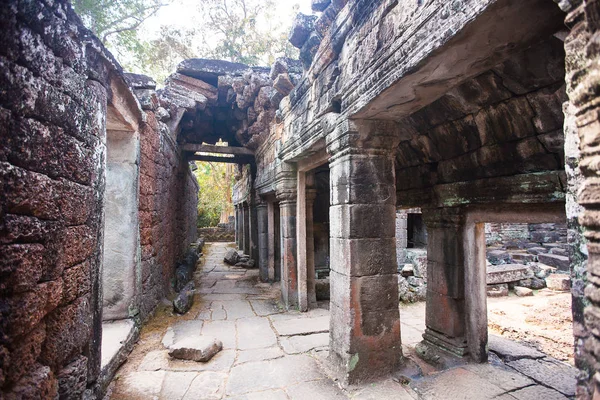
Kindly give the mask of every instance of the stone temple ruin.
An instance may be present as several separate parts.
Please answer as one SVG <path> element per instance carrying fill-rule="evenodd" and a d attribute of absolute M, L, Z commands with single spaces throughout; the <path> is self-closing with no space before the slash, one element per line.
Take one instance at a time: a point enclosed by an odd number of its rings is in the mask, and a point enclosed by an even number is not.
<path fill-rule="evenodd" d="M 565 395 L 589 400 L 600 395 L 600 278 L 600 233 L 598 173 L 600 73 L 600 3 L 594 0 L 417 0 L 312 0 L 317 17 L 298 16 L 289 39 L 300 51 L 300 61 L 281 59 L 268 69 L 220 61 L 195 59 L 183 61 L 160 90 L 151 78 L 125 73 L 115 59 L 83 25 L 66 0 L 11 1 L 1 7 L 0 94 L 0 399 L 100 398 L 133 346 L 142 327 L 166 295 L 189 284 L 199 252 L 195 222 L 198 186 L 190 171 L 190 160 L 237 163 L 235 238 L 238 247 L 257 263 L 261 282 L 280 282 L 282 302 L 287 309 L 312 310 L 320 299 L 330 299 L 329 361 L 346 385 L 389 376 L 403 367 L 398 288 L 398 265 L 416 264 L 426 303 L 425 332 L 416 350 L 422 355 L 484 364 L 488 359 L 486 259 L 493 250 L 486 250 L 486 224 L 552 224 L 563 229 L 563 247 L 557 252 L 563 273 L 570 274 L 577 388 Z M 529 247 L 523 246 L 511 260 L 527 258 Z"/>

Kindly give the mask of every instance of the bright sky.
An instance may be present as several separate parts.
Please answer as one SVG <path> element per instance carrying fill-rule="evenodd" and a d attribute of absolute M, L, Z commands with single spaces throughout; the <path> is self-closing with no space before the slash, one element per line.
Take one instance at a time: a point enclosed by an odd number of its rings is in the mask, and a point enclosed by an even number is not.
<path fill-rule="evenodd" d="M 155 37 L 158 33 L 161 25 L 167 25 L 184 28 L 194 26 L 196 16 L 194 11 L 197 7 L 200 0 L 174 0 L 173 3 L 160 9 L 156 15 L 144 22 L 141 28 L 142 36 L 149 38 Z M 295 5 L 300 6 L 299 11 L 306 14 L 312 14 L 311 5 L 311 0 L 284 0 L 275 2 L 277 10 L 276 15 L 287 16 L 291 15 Z M 289 24 L 291 27 L 291 20 Z"/>

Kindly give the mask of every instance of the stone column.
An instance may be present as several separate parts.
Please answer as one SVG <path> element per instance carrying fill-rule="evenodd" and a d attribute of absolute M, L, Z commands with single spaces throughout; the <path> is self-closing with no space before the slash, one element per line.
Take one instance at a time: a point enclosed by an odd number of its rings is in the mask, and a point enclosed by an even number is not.
<path fill-rule="evenodd" d="M 340 365 L 344 375 L 342 379 L 347 383 L 370 380 L 389 374 L 398 367 L 402 355 L 401 346 L 395 236 L 395 215 L 396 199 L 394 155 L 399 139 L 397 125 L 390 121 L 358 121 L 346 120 L 337 123 L 327 131 L 327 150 L 330 155 L 330 241 L 331 245 L 330 356 L 334 363 Z"/>
<path fill-rule="evenodd" d="M 255 260 L 256 266 L 258 266 L 259 258 L 259 250 L 258 239 L 259 232 L 258 223 L 258 211 L 256 202 L 252 201 L 252 202 L 249 208 L 250 215 L 249 218 L 249 244 L 248 255 L 250 255 L 251 259 Z"/>
<path fill-rule="evenodd" d="M 423 210 L 423 217 L 427 230 L 428 237 L 427 252 L 428 259 L 427 276 L 426 320 L 426 329 L 423 336 L 424 340 L 419 346 L 427 346 L 434 345 L 460 357 L 466 356 L 467 352 L 465 316 L 465 257 L 464 246 L 466 227 L 465 217 L 461 209 L 431 209 Z"/>
<path fill-rule="evenodd" d="M 242 233 L 243 241 L 243 245 L 242 249 L 243 253 L 249 255 L 250 253 L 250 211 L 248 203 L 244 202 L 242 206 L 243 208 L 243 235 Z"/>
<path fill-rule="evenodd" d="M 267 204 L 267 211 L 268 219 L 267 234 L 268 256 L 267 254 L 268 266 L 268 278 L 270 282 L 275 282 L 275 256 L 276 252 L 275 247 L 275 206 L 274 202 L 270 201 Z"/>
<path fill-rule="evenodd" d="M 316 283 L 315 260 L 314 237 L 314 227 L 313 206 L 317 193 L 316 189 L 307 188 L 306 193 L 306 247 L 307 257 L 306 261 L 307 265 L 307 287 L 309 308 L 315 308 L 317 303 L 316 296 Z"/>
<path fill-rule="evenodd" d="M 266 202 L 261 201 L 256 204 L 258 227 L 257 225 L 258 235 L 258 259 L 257 261 L 259 269 L 259 277 L 262 282 L 267 282 L 269 279 L 269 262 L 268 255 L 269 249 L 268 242 L 269 238 L 268 231 L 268 208 Z"/>
<path fill-rule="evenodd" d="M 294 166 L 283 162 L 280 166 L 277 176 L 276 184 L 280 210 L 281 252 L 281 288 L 283 301 L 287 308 L 294 308 L 298 306 L 297 250 L 296 231 L 296 182 L 297 174 Z"/>
<path fill-rule="evenodd" d="M 241 223 L 240 209 L 239 205 L 235 205 L 235 242 L 239 250 L 240 247 L 241 249 L 241 237 L 240 233 Z"/>
<path fill-rule="evenodd" d="M 308 277 L 307 258 L 306 213 L 306 173 L 303 171 L 298 171 L 297 176 L 297 205 L 296 209 L 297 213 L 296 224 L 297 250 L 298 292 L 298 300 L 299 310 L 303 312 L 308 311 L 308 290 L 307 285 Z"/>

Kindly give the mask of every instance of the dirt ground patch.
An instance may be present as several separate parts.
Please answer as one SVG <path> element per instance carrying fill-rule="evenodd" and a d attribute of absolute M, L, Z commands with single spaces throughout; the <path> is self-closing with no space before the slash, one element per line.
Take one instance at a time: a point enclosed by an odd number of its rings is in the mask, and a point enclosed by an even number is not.
<path fill-rule="evenodd" d="M 488 298 L 488 324 L 490 332 L 496 334 L 532 345 L 541 351 L 555 358 L 573 365 L 574 361 L 573 325 L 571 307 L 571 293 L 556 293 L 545 289 L 537 292 L 531 297 L 518 297 L 513 295 L 501 298 Z"/>

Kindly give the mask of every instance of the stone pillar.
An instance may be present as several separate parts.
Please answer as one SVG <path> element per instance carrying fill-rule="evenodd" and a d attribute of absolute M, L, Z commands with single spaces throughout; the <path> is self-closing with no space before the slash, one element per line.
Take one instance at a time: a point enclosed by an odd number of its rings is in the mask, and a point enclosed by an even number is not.
<path fill-rule="evenodd" d="M 243 208 L 243 231 L 242 235 L 243 239 L 243 245 L 242 249 L 243 253 L 249 255 L 250 253 L 250 211 L 248 203 L 244 202 L 242 206 Z"/>
<path fill-rule="evenodd" d="M 277 197 L 279 201 L 280 213 L 281 251 L 281 288 L 283 301 L 287 308 L 293 308 L 298 306 L 297 250 L 296 231 L 296 186 L 297 174 L 294 166 L 286 163 L 282 163 L 279 169 L 276 182 L 277 192 Z"/>
<path fill-rule="evenodd" d="M 346 120 L 327 130 L 327 150 L 330 155 L 330 234 L 331 249 L 330 352 L 331 361 L 341 366 L 343 382 L 350 383 L 374 379 L 389 374 L 398 367 L 402 356 L 401 348 L 397 268 L 396 264 L 395 223 L 396 190 L 395 185 L 394 154 L 399 140 L 397 125 L 390 121 L 356 121 Z"/>
<path fill-rule="evenodd" d="M 259 269 L 259 277 L 262 282 L 267 282 L 269 279 L 269 247 L 268 243 L 269 239 L 268 228 L 268 207 L 266 202 L 259 201 L 256 205 L 258 227 L 257 225 L 258 233 L 258 259 L 257 261 Z"/>
<path fill-rule="evenodd" d="M 314 236 L 314 227 L 313 206 L 317 193 L 316 189 L 306 189 L 306 242 L 307 260 L 306 259 L 307 266 L 307 287 L 309 308 L 315 308 L 317 303 L 316 296 L 316 282 L 315 259 Z"/>
<path fill-rule="evenodd" d="M 259 252 L 258 237 L 259 233 L 258 222 L 258 212 L 256 203 L 253 201 L 249 208 L 250 213 L 249 220 L 249 244 L 248 255 L 250 255 L 251 259 L 255 260 L 257 267 L 259 260 Z"/>
<path fill-rule="evenodd" d="M 241 242 L 240 231 L 241 225 L 240 210 L 239 205 L 235 205 L 235 242 L 239 250 L 240 247 L 241 249 Z"/>
<path fill-rule="evenodd" d="M 307 266 L 307 247 L 306 224 L 306 173 L 303 171 L 298 171 L 297 176 L 297 205 L 296 209 L 297 213 L 296 224 L 297 250 L 298 299 L 299 310 L 303 312 L 308 311 L 308 292 L 307 283 L 308 279 Z"/>
<path fill-rule="evenodd" d="M 433 345 L 441 348 L 459 357 L 465 356 L 467 352 L 465 317 L 465 266 L 465 256 L 464 247 L 466 222 L 464 215 L 460 209 L 429 209 L 423 212 L 423 217 L 427 230 L 428 237 L 427 252 L 428 259 L 427 276 L 426 327 L 423 345 Z"/>
<path fill-rule="evenodd" d="M 275 206 L 274 202 L 270 201 L 267 204 L 268 223 L 267 230 L 268 261 L 268 278 L 270 282 L 275 282 L 275 257 L 276 253 L 275 246 L 276 241 L 275 236 Z"/>

